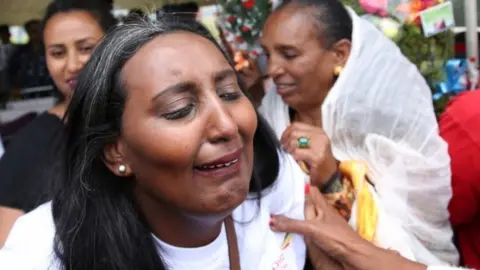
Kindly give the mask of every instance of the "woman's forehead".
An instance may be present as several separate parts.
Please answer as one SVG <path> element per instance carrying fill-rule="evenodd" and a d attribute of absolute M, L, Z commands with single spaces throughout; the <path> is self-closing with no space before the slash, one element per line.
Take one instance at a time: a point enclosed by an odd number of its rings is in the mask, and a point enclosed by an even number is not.
<path fill-rule="evenodd" d="M 314 17 L 314 11 L 309 7 L 300 7 L 294 5 L 281 8 L 272 14 L 267 21 L 265 25 L 263 37 L 263 41 L 276 40 L 280 40 L 291 41 L 295 43 L 301 43 L 307 40 L 313 39 L 317 39 L 318 35 L 318 26 Z"/>
<path fill-rule="evenodd" d="M 71 11 L 67 12 L 62 12 L 55 15 L 48 20 L 44 30 L 44 41 L 48 43 L 65 43 L 66 41 L 77 40 L 81 40 L 89 38 L 95 38 L 102 37 L 104 33 L 100 25 L 91 14 L 86 11 Z"/>
<path fill-rule="evenodd" d="M 201 36 L 185 32 L 178 32 L 157 37 L 143 46 L 125 65 L 122 72 L 122 76 L 127 85 L 134 86 L 144 85 L 150 81 L 161 87 L 171 83 L 176 83 L 181 79 L 190 79 L 190 77 L 205 77 L 227 68 L 231 68 L 228 62 L 218 48 L 209 40 Z"/>

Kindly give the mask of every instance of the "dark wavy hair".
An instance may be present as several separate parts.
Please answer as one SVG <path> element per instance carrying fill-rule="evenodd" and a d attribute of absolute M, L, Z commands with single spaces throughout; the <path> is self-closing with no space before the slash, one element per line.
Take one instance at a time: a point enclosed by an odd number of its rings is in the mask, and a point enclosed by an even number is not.
<path fill-rule="evenodd" d="M 50 18 L 59 13 L 64 12 L 81 11 L 85 11 L 92 15 L 97 21 L 104 32 L 107 32 L 118 23 L 111 13 L 109 5 L 105 1 L 91 0 L 54 0 L 48 5 L 42 22 L 44 27 Z"/>
<path fill-rule="evenodd" d="M 140 48 L 158 36 L 180 31 L 184 31 L 205 37 L 209 40 L 222 52 L 221 48 L 202 25 L 192 20 L 185 20 L 166 14 L 155 23 L 144 20 L 115 27 L 98 46 L 79 77 L 77 87 L 68 110 L 66 175 L 60 182 L 52 203 L 52 208 L 56 231 L 54 249 L 64 269 L 81 270 L 152 270 L 167 269 L 153 241 L 149 227 L 136 204 L 132 186 L 135 179 L 123 179 L 116 176 L 103 163 L 103 150 L 105 145 L 112 143 L 120 136 L 122 128 L 122 119 L 127 91 L 122 83 L 121 74 L 122 67 Z M 250 191 L 259 203 L 262 191 L 274 183 L 278 175 L 279 168 L 278 143 L 274 134 L 264 119 L 257 114 L 258 127 L 254 136 L 254 166 L 250 187 Z"/>

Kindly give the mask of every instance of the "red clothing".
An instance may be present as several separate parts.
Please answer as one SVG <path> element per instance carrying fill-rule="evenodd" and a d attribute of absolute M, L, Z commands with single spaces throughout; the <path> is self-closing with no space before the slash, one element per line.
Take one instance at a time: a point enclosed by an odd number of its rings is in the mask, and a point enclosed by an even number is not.
<path fill-rule="evenodd" d="M 466 92 L 453 99 L 440 119 L 440 134 L 447 143 L 451 160 L 453 196 L 449 206 L 450 218 L 457 236 L 459 248 L 465 265 L 471 268 L 480 269 L 480 90 L 476 91 Z"/>

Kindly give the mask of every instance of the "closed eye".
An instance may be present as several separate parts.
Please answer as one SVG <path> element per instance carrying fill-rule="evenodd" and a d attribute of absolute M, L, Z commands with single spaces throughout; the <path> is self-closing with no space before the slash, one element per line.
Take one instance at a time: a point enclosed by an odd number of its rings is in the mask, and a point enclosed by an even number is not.
<path fill-rule="evenodd" d="M 89 53 L 93 51 L 94 47 L 95 46 L 89 46 L 85 47 L 81 47 L 80 50 L 82 53 Z"/>
<path fill-rule="evenodd" d="M 281 53 L 282 57 L 288 60 L 291 60 L 297 57 L 299 55 L 295 52 L 290 50 L 285 50 L 287 51 L 281 51 Z"/>
<path fill-rule="evenodd" d="M 187 116 L 192 112 L 194 108 L 194 104 L 192 103 L 193 104 L 188 104 L 188 105 L 182 108 L 172 112 L 167 113 L 163 115 L 162 115 L 165 119 L 170 120 L 174 120 L 183 118 Z"/>
<path fill-rule="evenodd" d="M 224 100 L 227 101 L 234 101 L 239 99 L 242 95 L 241 93 L 237 92 L 231 92 L 229 93 L 225 93 L 219 94 L 219 97 Z"/>

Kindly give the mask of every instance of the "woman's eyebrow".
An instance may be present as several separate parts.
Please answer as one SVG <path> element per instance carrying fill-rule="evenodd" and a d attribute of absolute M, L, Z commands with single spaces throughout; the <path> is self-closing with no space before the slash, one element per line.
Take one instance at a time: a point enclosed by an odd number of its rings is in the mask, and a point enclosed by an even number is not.
<path fill-rule="evenodd" d="M 228 69 L 220 71 L 216 73 L 215 73 L 214 77 L 214 81 L 217 83 L 222 81 L 226 79 L 227 78 L 232 77 L 236 77 L 236 72 L 231 69 Z"/>
<path fill-rule="evenodd" d="M 52 48 L 64 48 L 65 46 L 61 44 L 50 44 L 52 45 L 48 45 L 47 48 L 51 49 Z"/>
<path fill-rule="evenodd" d="M 162 90 L 152 98 L 152 101 L 154 101 L 162 96 L 174 93 L 181 93 L 187 91 L 188 91 L 193 88 L 194 88 L 194 83 L 190 82 L 181 82 L 167 87 Z"/>

